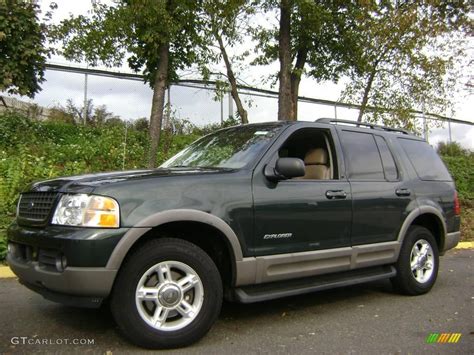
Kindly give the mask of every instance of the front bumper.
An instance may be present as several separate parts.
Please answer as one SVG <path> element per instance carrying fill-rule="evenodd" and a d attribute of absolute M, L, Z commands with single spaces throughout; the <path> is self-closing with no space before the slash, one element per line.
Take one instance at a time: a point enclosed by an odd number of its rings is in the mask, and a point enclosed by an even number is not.
<path fill-rule="evenodd" d="M 91 296 L 104 297 L 108 296 L 112 287 L 117 271 L 104 268 L 67 267 L 61 272 L 55 271 L 48 267 L 40 266 L 38 262 L 33 261 L 25 262 L 14 257 L 10 252 L 7 256 L 7 261 L 13 272 L 17 275 L 21 282 L 35 286 L 44 288 L 56 292 L 81 296 Z"/>
<path fill-rule="evenodd" d="M 104 268 L 67 267 L 64 271 L 60 272 L 49 270 L 38 263 L 33 261 L 27 262 L 21 261 L 9 253 L 7 256 L 7 261 L 11 269 L 18 277 L 20 282 L 26 286 L 49 300 L 73 306 L 86 307 L 92 308 L 99 307 L 104 299 L 110 294 L 117 271 Z"/>
<path fill-rule="evenodd" d="M 27 226 L 21 226 L 14 222 L 9 228 L 7 232 L 8 241 L 23 246 L 23 256 L 28 258 L 33 253 L 33 261 L 36 261 L 34 255 L 38 253 L 37 260 L 43 254 L 49 257 L 59 254 L 66 257 L 67 261 L 67 265 L 75 267 L 105 267 L 111 254 L 122 237 L 130 228 L 109 229 L 60 226 L 49 226 L 40 228 Z"/>
<path fill-rule="evenodd" d="M 105 267 L 116 245 L 128 229 L 108 229 L 76 228 L 52 226 L 43 228 L 25 227 L 14 223 L 8 230 L 8 246 L 7 261 L 11 269 L 18 277 L 21 283 L 50 300 L 67 304 L 85 307 L 95 307 L 100 306 L 102 300 L 110 294 L 115 278 L 118 270 Z"/>
<path fill-rule="evenodd" d="M 458 232 L 447 233 L 446 235 L 444 247 L 443 253 L 444 252 L 455 247 L 459 242 L 460 241 L 461 233 L 460 231 L 456 231 Z"/>

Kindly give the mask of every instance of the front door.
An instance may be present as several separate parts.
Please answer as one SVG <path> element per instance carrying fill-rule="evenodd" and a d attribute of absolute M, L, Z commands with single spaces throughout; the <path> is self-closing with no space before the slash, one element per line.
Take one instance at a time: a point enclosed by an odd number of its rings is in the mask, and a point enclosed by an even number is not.
<path fill-rule="evenodd" d="M 350 234 L 352 218 L 350 185 L 347 180 L 339 178 L 339 172 L 337 155 L 339 150 L 335 148 L 333 137 L 333 129 L 302 128 L 286 134 L 287 138 L 269 153 L 266 164 L 273 164 L 278 157 L 297 157 L 309 164 L 308 152 L 315 149 L 326 152 L 321 157 L 319 163 L 323 165 L 322 169 L 329 169 L 325 175 L 285 180 L 274 183 L 267 181 L 261 168 L 255 171 L 253 182 L 255 230 L 254 237 L 254 255 L 280 254 L 350 246 Z M 307 164 L 307 171 L 311 168 Z"/>

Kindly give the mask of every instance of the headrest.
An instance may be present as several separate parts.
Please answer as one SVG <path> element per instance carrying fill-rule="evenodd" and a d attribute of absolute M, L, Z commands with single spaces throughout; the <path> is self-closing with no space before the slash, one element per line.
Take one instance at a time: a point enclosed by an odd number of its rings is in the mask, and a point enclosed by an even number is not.
<path fill-rule="evenodd" d="M 328 156 L 327 151 L 321 148 L 315 148 L 317 149 L 312 149 L 307 152 L 303 162 L 307 165 L 327 165 L 328 161 Z"/>

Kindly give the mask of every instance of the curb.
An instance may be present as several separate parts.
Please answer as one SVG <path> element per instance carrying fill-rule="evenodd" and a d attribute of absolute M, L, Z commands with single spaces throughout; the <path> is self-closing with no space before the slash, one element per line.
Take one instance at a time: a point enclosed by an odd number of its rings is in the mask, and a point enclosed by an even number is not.
<path fill-rule="evenodd" d="M 11 271 L 11 270 L 8 266 L 0 266 L 0 278 L 13 278 L 17 276 Z M 456 249 L 474 249 L 474 242 L 459 242 L 455 248 Z"/>
<path fill-rule="evenodd" d="M 457 244 L 456 249 L 474 249 L 474 242 L 461 242 Z"/>
<path fill-rule="evenodd" d="M 11 271 L 11 270 L 8 266 L 0 266 L 0 278 L 13 278 L 17 276 Z"/>

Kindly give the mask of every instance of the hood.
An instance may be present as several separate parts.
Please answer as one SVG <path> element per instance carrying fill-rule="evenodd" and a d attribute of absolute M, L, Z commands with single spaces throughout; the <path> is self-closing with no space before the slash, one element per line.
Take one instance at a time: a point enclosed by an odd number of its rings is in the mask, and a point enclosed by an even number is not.
<path fill-rule="evenodd" d="M 116 183 L 141 179 L 146 179 L 153 178 L 191 175 L 202 174 L 212 174 L 231 171 L 234 169 L 216 168 L 190 167 L 179 167 L 175 168 L 163 168 L 144 170 L 135 170 L 100 173 L 80 175 L 68 177 L 64 177 L 33 183 L 30 187 L 29 191 L 42 192 L 73 192 L 90 193 L 95 187 Z"/>

